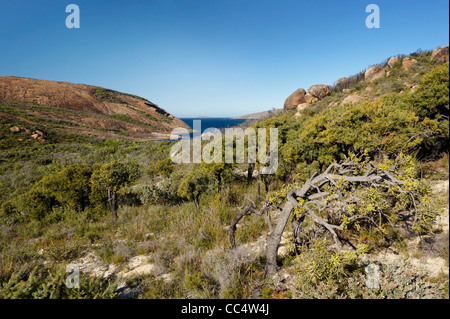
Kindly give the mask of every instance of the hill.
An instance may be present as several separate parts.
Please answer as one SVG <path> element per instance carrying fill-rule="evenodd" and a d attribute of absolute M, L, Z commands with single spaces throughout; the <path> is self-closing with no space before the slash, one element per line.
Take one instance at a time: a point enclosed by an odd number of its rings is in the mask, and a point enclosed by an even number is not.
<path fill-rule="evenodd" d="M 183 122 L 148 100 L 137 96 L 90 85 L 6 76 L 0 78 L 0 116 L 21 121 L 24 130 L 30 122 L 39 126 L 40 130 L 44 131 L 48 128 L 56 128 L 60 131 L 109 138 L 118 138 L 134 140 L 142 140 L 167 139 L 173 127 L 188 127 Z"/>

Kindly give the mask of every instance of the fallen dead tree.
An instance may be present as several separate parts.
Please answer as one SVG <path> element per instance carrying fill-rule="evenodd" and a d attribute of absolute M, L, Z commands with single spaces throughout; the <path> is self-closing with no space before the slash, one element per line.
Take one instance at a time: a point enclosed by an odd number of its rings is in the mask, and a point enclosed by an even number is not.
<path fill-rule="evenodd" d="M 298 241 L 305 218 L 310 218 L 323 227 L 332 235 L 337 250 L 341 250 L 341 243 L 339 233 L 343 231 L 350 225 L 358 221 L 363 221 L 372 227 L 381 229 L 384 221 L 391 223 L 391 213 L 397 213 L 401 210 L 411 211 L 414 215 L 414 223 L 421 221 L 428 222 L 435 216 L 433 212 L 423 213 L 419 207 L 422 195 L 418 189 L 418 180 L 413 180 L 403 173 L 395 169 L 405 161 L 405 157 L 394 161 L 390 167 L 359 159 L 348 159 L 344 162 L 331 164 L 323 173 L 314 175 L 299 188 L 293 188 L 288 191 L 281 207 L 267 201 L 258 210 L 255 203 L 248 199 L 250 204 L 243 206 L 228 228 L 229 238 L 232 249 L 236 247 L 235 238 L 236 225 L 243 217 L 250 214 L 265 215 L 269 226 L 269 235 L 267 240 L 266 257 L 266 275 L 275 275 L 278 269 L 277 262 L 278 249 L 284 231 L 295 209 L 296 212 L 293 222 L 294 236 Z M 362 189 L 369 190 L 373 193 L 377 192 L 389 199 L 389 203 L 374 196 L 373 201 L 380 201 L 379 205 L 371 203 L 358 197 L 358 192 Z M 273 227 L 269 211 L 274 209 L 281 211 L 275 227 Z M 403 206 L 396 205 L 396 209 L 389 209 L 388 204 L 393 205 L 398 201 L 396 195 L 403 200 L 408 199 Z M 402 189 L 406 182 L 408 187 Z"/>

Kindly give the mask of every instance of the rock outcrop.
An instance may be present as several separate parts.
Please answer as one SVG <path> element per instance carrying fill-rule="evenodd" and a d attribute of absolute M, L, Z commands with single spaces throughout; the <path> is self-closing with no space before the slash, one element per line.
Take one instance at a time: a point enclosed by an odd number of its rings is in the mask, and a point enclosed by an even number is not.
<path fill-rule="evenodd" d="M 301 109 L 303 109 L 316 102 L 321 100 L 325 97 L 331 94 L 329 86 L 322 84 L 317 84 L 319 85 L 314 85 L 309 88 L 307 92 L 301 88 L 298 89 L 287 98 L 284 105 L 284 109 L 287 110 Z"/>
<path fill-rule="evenodd" d="M 385 77 L 386 73 L 385 71 L 381 66 L 375 65 L 366 70 L 365 75 L 365 81 L 368 82 L 372 82 L 377 79 Z"/>
<path fill-rule="evenodd" d="M 298 104 L 305 102 L 303 100 L 305 96 L 306 92 L 303 88 L 299 88 L 289 96 L 286 100 L 284 104 L 284 109 L 287 110 L 291 110 L 296 108 Z"/>
<path fill-rule="evenodd" d="M 184 122 L 170 114 L 155 104 L 143 98 L 133 95 L 99 87 L 82 84 L 16 77 L 6 76 L 0 78 L 0 99 L 23 101 L 33 106 L 32 111 L 29 107 L 21 109 L 19 105 L 20 110 L 38 117 L 55 119 L 61 121 L 61 126 L 63 130 L 78 134 L 97 135 L 97 136 L 141 140 L 169 138 L 170 132 L 177 127 L 189 128 Z M 65 125 L 66 122 L 72 122 L 72 125 Z M 164 137 L 160 138 L 161 133 Z"/>
<path fill-rule="evenodd" d="M 22 127 L 15 126 L 11 126 L 13 127 L 10 127 L 10 131 L 14 133 L 22 133 L 22 132 L 30 134 L 31 133 L 30 137 L 34 139 L 36 139 L 42 142 L 46 142 L 48 138 L 47 137 L 42 131 L 38 130 L 36 130 L 32 132 L 30 129 Z M 23 141 L 23 139 L 20 139 L 18 140 Z"/>
<path fill-rule="evenodd" d="M 400 60 L 396 57 L 391 57 L 388 61 L 387 63 L 389 67 L 389 68 L 393 68 L 395 63 Z"/>
<path fill-rule="evenodd" d="M 443 46 L 439 48 L 432 51 L 431 58 L 431 60 L 438 60 L 449 61 L 449 46 Z"/>
<path fill-rule="evenodd" d="M 413 64 L 417 62 L 417 60 L 416 59 L 412 59 L 409 57 L 405 57 L 402 62 L 402 69 L 404 70 L 408 70 Z"/>
<path fill-rule="evenodd" d="M 358 95 L 350 95 L 343 99 L 341 103 L 341 105 L 349 103 L 350 104 L 360 102 L 364 98 Z"/>
<path fill-rule="evenodd" d="M 313 97 L 318 98 L 316 99 L 321 100 L 325 97 L 330 95 L 331 93 L 330 89 L 328 85 L 320 84 L 319 84 L 311 86 L 308 90 L 307 93 Z"/>
<path fill-rule="evenodd" d="M 343 77 L 339 79 L 336 83 L 337 86 L 341 86 L 346 84 L 348 80 L 348 78 L 347 77 Z"/>
<path fill-rule="evenodd" d="M 310 107 L 311 104 L 307 103 L 302 103 L 297 106 L 297 110 L 300 111 L 309 107 Z"/>
<path fill-rule="evenodd" d="M 302 101 L 302 103 L 304 103 L 311 104 L 316 102 L 320 100 L 318 98 L 311 95 L 312 94 L 307 93 L 304 97 Z"/>

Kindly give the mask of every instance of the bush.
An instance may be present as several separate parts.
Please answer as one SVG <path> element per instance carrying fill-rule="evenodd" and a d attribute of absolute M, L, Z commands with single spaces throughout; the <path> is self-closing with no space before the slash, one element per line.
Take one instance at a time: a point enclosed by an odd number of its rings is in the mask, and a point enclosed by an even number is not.
<path fill-rule="evenodd" d="M 422 118 L 427 117 L 433 119 L 442 115 L 449 116 L 449 64 L 445 63 L 434 68 L 429 72 L 423 76 L 418 87 L 407 100 L 408 104 L 410 104 L 412 109 Z"/>
<path fill-rule="evenodd" d="M 182 173 L 174 172 L 167 178 L 159 182 L 148 185 L 138 185 L 134 187 L 135 191 L 143 204 L 149 204 L 147 203 L 158 204 L 162 204 L 171 205 L 179 203 L 182 199 L 178 195 L 178 189 L 183 175 Z"/>
<path fill-rule="evenodd" d="M 350 277 L 347 281 L 342 297 L 354 299 L 427 299 L 435 298 L 436 299 L 448 298 L 448 291 L 446 294 L 443 283 L 434 282 L 426 277 L 424 272 L 413 267 L 407 261 L 402 260 L 385 264 L 381 264 L 380 271 L 380 288 L 368 288 L 365 283 L 366 279 L 366 275 L 357 275 Z"/>
<path fill-rule="evenodd" d="M 343 281 L 350 273 L 348 269 L 351 269 L 356 264 L 356 255 L 353 253 L 340 253 L 328 250 L 328 242 L 326 238 L 314 240 L 307 252 L 299 256 L 303 261 L 297 265 L 297 276 L 300 289 L 305 286 L 317 285 L 321 282 L 325 283 L 328 285 L 341 285 Z"/>
<path fill-rule="evenodd" d="M 96 87 L 96 92 L 95 90 L 94 96 L 98 98 L 101 101 L 109 102 L 112 103 L 116 103 L 125 104 L 127 103 L 117 97 L 116 96 L 116 95 L 118 92 L 100 87 Z"/>
<path fill-rule="evenodd" d="M 9 201 L 2 206 L 3 214 L 11 214 L 14 212 L 18 212 L 29 218 L 41 220 L 46 216 L 51 213 L 54 208 L 58 206 L 68 210 L 83 211 L 89 204 L 89 199 L 90 187 L 89 182 L 92 172 L 91 168 L 86 165 L 77 165 L 73 164 L 67 166 L 58 173 L 46 176 L 36 183 L 26 192 L 17 198 Z"/>
<path fill-rule="evenodd" d="M 153 178 L 157 176 L 161 176 L 166 178 L 170 176 L 173 172 L 175 167 L 175 165 L 170 157 L 168 157 L 163 159 L 156 162 L 150 164 L 146 169 L 146 174 L 151 178 Z"/>
<path fill-rule="evenodd" d="M 367 283 L 367 265 L 375 263 L 367 259 L 357 259 L 355 255 L 351 253 L 340 254 L 327 250 L 326 239 L 315 241 L 310 250 L 300 255 L 297 259 L 297 273 L 298 285 L 295 289 L 296 298 L 357 299 L 392 299 L 445 298 L 449 296 L 445 291 L 445 282 L 436 282 L 427 278 L 424 272 L 413 267 L 407 262 L 403 260 L 386 263 L 375 262 L 379 268 L 379 288 L 368 288 Z"/>
<path fill-rule="evenodd" d="M 140 165 L 134 162 L 122 162 L 115 160 L 111 162 L 103 164 L 95 169 L 92 174 L 90 181 L 91 188 L 90 201 L 98 206 L 106 208 L 108 204 L 112 212 L 112 217 L 117 219 L 117 194 L 125 187 L 136 181 L 140 177 L 141 173 Z"/>
<path fill-rule="evenodd" d="M 35 267 L 29 272 L 21 270 L 14 273 L 7 282 L 0 282 L 0 299 L 110 299 L 116 297 L 116 285 L 108 282 L 100 278 L 91 278 L 84 276 L 80 276 L 80 287 L 71 289 L 66 286 L 66 279 L 68 275 L 63 268 L 49 269 L 40 270 L 42 267 Z"/>
<path fill-rule="evenodd" d="M 202 170 L 198 170 L 194 168 L 190 171 L 181 179 L 179 187 L 177 193 L 180 197 L 185 198 L 193 202 L 198 211 L 200 207 L 200 197 L 204 194 L 211 190 L 216 189 L 217 185 L 217 182 L 211 174 Z"/>
<path fill-rule="evenodd" d="M 53 207 L 57 205 L 57 201 L 54 195 L 49 193 L 45 190 L 39 187 L 34 187 L 29 191 L 24 194 L 16 201 L 17 209 L 19 211 L 28 218 L 38 220 L 42 220 L 45 216 L 51 212 Z"/>

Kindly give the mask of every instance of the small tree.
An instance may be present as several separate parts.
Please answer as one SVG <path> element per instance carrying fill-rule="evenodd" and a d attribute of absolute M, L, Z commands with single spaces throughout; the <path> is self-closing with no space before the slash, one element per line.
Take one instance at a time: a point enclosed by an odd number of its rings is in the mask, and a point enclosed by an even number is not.
<path fill-rule="evenodd" d="M 83 211 L 89 203 L 89 199 L 90 187 L 89 183 L 92 172 L 92 169 L 86 165 L 71 164 L 63 168 L 60 172 L 46 176 L 33 185 L 27 192 L 7 202 L 3 207 L 3 212 L 19 212 L 34 219 L 43 219 L 56 206 L 78 211 Z"/>
<path fill-rule="evenodd" d="M 150 178 L 155 178 L 153 177 L 161 176 L 166 178 L 170 176 L 173 172 L 175 167 L 175 165 L 170 157 L 168 157 L 161 160 L 154 162 L 150 163 L 145 172 Z"/>
<path fill-rule="evenodd" d="M 89 201 L 90 185 L 89 181 L 92 174 L 92 168 L 87 165 L 71 164 L 67 166 L 60 172 L 56 174 L 44 177 L 40 182 L 42 186 L 47 192 L 52 194 L 60 205 L 66 208 L 82 211 L 89 205 Z"/>
<path fill-rule="evenodd" d="M 183 177 L 181 181 L 177 192 L 178 196 L 185 198 L 189 200 L 193 201 L 195 207 L 198 211 L 200 207 L 199 202 L 201 195 L 216 187 L 216 183 L 213 178 L 211 174 L 205 171 L 194 168 Z"/>
<path fill-rule="evenodd" d="M 116 160 L 109 163 L 106 163 L 94 170 L 90 181 L 92 190 L 91 195 L 92 201 L 101 204 L 107 202 L 111 211 L 113 220 L 117 221 L 117 195 L 121 188 L 129 185 L 138 179 L 141 174 L 140 166 L 136 163 L 129 162 L 125 163 Z"/>

